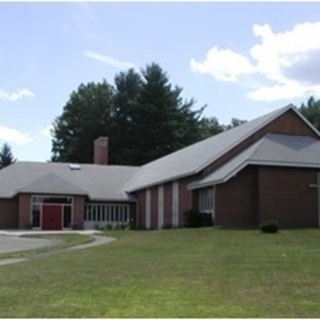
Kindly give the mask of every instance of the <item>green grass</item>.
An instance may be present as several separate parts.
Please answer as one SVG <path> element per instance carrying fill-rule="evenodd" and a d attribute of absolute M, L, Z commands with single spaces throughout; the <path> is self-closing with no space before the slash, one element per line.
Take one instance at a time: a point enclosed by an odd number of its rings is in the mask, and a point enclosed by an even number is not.
<path fill-rule="evenodd" d="M 320 230 L 286 230 L 276 234 L 264 234 L 255 230 L 220 230 L 209 228 L 195 230 L 189 229 L 157 231 L 115 231 L 106 233 L 119 240 L 105 245 L 45 258 L 33 259 L 28 262 L 0 267 L 0 317 L 21 317 L 44 318 L 48 317 L 123 318 L 134 317 L 138 318 L 197 317 L 212 318 L 216 317 L 293 318 L 319 318 L 320 311 Z"/>
<path fill-rule="evenodd" d="M 35 249 L 24 251 L 20 251 L 9 253 L 0 254 L 0 259 L 11 258 L 31 258 L 41 253 L 52 252 L 52 251 L 66 249 L 66 248 L 82 244 L 88 243 L 93 241 L 93 238 L 86 235 L 80 234 L 71 234 L 66 233 L 64 234 L 56 234 L 38 235 L 34 234 L 21 236 L 27 238 L 35 238 L 52 239 L 58 243 L 51 246 L 46 246 Z"/>

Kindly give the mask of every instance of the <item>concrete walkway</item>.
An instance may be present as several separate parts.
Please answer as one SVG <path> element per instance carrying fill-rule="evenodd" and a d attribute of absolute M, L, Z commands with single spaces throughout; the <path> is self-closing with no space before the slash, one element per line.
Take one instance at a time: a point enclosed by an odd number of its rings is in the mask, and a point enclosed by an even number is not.
<path fill-rule="evenodd" d="M 89 248 L 95 246 L 102 245 L 110 242 L 116 240 L 115 238 L 98 235 L 96 235 L 100 233 L 95 230 L 73 231 L 44 231 L 22 230 L 14 230 L 10 231 L 4 230 L 5 231 L 0 230 L 0 253 L 6 253 L 10 252 L 30 250 L 51 245 L 55 245 L 59 242 L 49 239 L 27 238 L 20 238 L 21 236 L 28 235 L 32 236 L 33 235 L 59 234 L 68 233 L 82 234 L 90 236 L 93 240 L 92 242 L 64 249 L 60 249 L 41 253 L 38 254 L 34 257 L 45 257 L 59 254 L 74 250 L 79 250 Z M 0 258 L 0 266 L 20 262 L 29 260 L 25 258 L 13 258 L 3 259 Z"/>

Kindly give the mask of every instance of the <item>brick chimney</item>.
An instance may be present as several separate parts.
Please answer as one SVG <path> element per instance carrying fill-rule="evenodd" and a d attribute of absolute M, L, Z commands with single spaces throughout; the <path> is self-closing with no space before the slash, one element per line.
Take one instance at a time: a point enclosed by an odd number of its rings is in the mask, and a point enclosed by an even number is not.
<path fill-rule="evenodd" d="M 108 137 L 98 137 L 94 142 L 94 164 L 103 165 L 107 165 L 108 163 Z"/>

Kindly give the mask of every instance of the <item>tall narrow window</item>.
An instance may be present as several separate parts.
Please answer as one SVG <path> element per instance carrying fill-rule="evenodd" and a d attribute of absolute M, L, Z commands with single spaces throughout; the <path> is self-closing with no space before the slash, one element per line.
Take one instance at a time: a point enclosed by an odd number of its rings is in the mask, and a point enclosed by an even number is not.
<path fill-rule="evenodd" d="M 205 188 L 199 190 L 199 211 L 202 213 L 206 213 L 210 214 L 213 213 L 213 188 Z"/>
<path fill-rule="evenodd" d="M 35 228 L 40 228 L 40 205 L 33 205 L 32 214 L 32 227 Z"/>
<path fill-rule="evenodd" d="M 71 215 L 71 206 L 64 206 L 63 209 L 63 228 L 71 228 L 71 220 L 72 222 Z"/>

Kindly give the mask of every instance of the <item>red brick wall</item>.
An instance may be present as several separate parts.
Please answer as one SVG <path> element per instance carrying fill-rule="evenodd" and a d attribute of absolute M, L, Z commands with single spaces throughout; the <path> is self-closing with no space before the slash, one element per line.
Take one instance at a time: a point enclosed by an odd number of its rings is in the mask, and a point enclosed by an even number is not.
<path fill-rule="evenodd" d="M 73 206 L 73 218 L 74 228 L 77 229 L 83 229 L 84 227 L 84 220 L 85 202 L 85 197 L 83 196 L 74 196 L 73 201 L 74 201 Z"/>
<path fill-rule="evenodd" d="M 108 137 L 100 137 L 94 141 L 94 157 L 93 162 L 94 164 L 103 165 L 107 165 L 108 163 Z"/>
<path fill-rule="evenodd" d="M 18 225 L 19 229 L 25 229 L 30 227 L 30 223 L 31 215 L 30 210 L 31 212 L 31 195 L 27 194 L 19 194 L 19 200 L 18 219 Z"/>
<path fill-rule="evenodd" d="M 1 199 L 0 202 L 0 229 L 13 229 L 18 228 L 18 201 L 17 197 L 12 199 Z"/>
<path fill-rule="evenodd" d="M 144 227 L 145 225 L 145 207 L 146 205 L 145 190 L 143 190 L 136 193 L 137 200 L 137 212 L 136 216 L 137 222 L 137 227 Z"/>
<path fill-rule="evenodd" d="M 262 167 L 259 171 L 259 189 L 260 193 L 259 200 L 260 222 L 270 218 L 275 218 L 279 220 L 280 224 L 284 227 L 318 227 L 317 190 L 308 186 L 317 183 L 317 171 L 309 169 L 279 168 L 271 167 Z"/>
<path fill-rule="evenodd" d="M 158 187 L 152 187 L 151 190 L 151 217 L 150 222 L 151 229 L 158 229 Z"/>
<path fill-rule="evenodd" d="M 164 226 L 171 226 L 172 224 L 172 183 L 166 183 L 164 186 Z"/>
<path fill-rule="evenodd" d="M 215 216 L 214 221 L 215 225 L 219 225 L 227 227 L 241 227 L 256 226 L 258 223 L 258 179 L 258 168 L 252 167 L 248 167 L 243 170 L 235 177 L 226 182 L 228 183 L 217 185 L 215 189 Z"/>
<path fill-rule="evenodd" d="M 188 189 L 188 185 L 192 182 L 194 182 L 194 177 L 190 177 L 183 179 L 179 180 L 179 224 L 181 227 L 184 226 L 184 212 L 188 211 L 188 210 L 192 209 L 193 205 L 193 200 L 192 191 Z"/>

